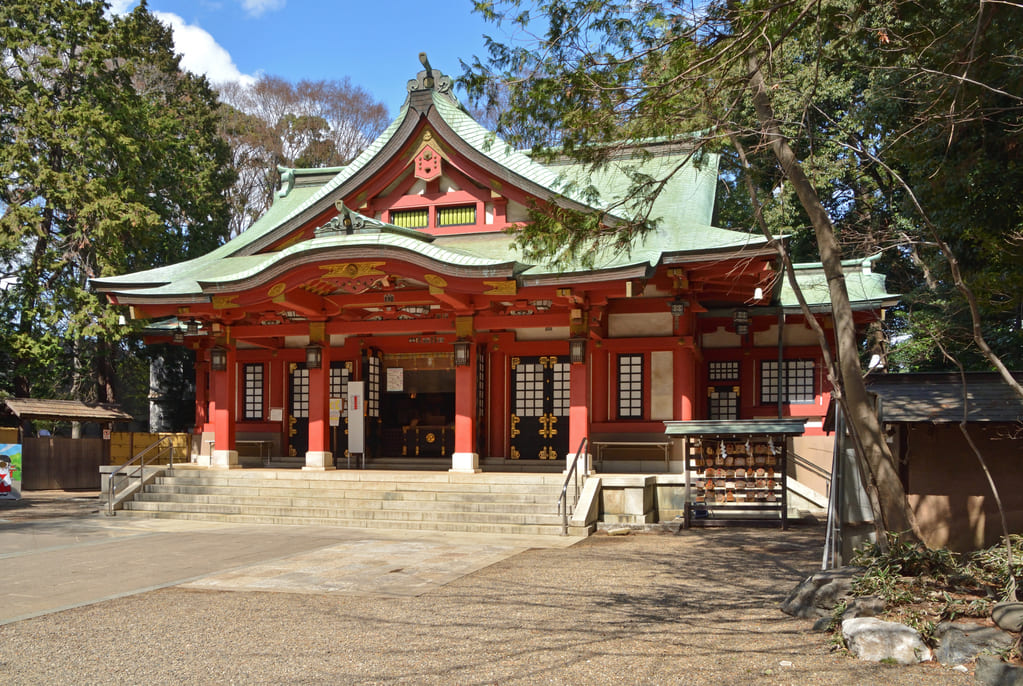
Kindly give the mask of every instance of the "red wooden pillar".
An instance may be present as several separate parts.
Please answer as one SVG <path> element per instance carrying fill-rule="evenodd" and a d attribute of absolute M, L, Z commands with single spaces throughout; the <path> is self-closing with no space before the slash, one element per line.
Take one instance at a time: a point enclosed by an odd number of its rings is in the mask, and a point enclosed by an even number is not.
<path fill-rule="evenodd" d="M 490 352 L 488 375 L 489 386 L 487 395 L 489 423 L 487 429 L 491 455 L 507 456 L 509 439 L 507 425 L 510 412 L 508 406 L 509 399 L 508 382 L 509 369 L 508 355 L 496 346 Z"/>
<path fill-rule="evenodd" d="M 329 381 L 331 352 L 329 346 L 322 346 L 321 351 L 321 365 L 317 368 L 309 369 L 309 388 L 308 443 L 306 458 L 305 470 L 325 471 L 334 469 L 333 457 L 330 451 L 329 432 Z"/>
<path fill-rule="evenodd" d="M 209 364 L 206 350 L 196 350 L 195 374 L 195 417 L 194 430 L 197 435 L 202 433 L 208 421 L 208 412 L 210 400 L 209 395 Z"/>
<path fill-rule="evenodd" d="M 688 421 L 694 418 L 697 401 L 697 387 L 696 358 L 695 351 L 691 345 L 681 341 L 674 353 L 675 379 L 677 384 L 675 390 L 675 402 L 674 415 L 677 420 Z"/>
<path fill-rule="evenodd" d="M 593 359 L 588 349 L 585 362 L 570 365 L 569 451 L 566 469 L 570 466 L 573 459 L 580 460 L 576 470 L 585 475 L 589 472 L 588 447 L 585 454 L 581 455 L 576 453 L 583 438 L 588 437 L 590 422 L 589 410 L 590 390 L 590 366 Z"/>
<path fill-rule="evenodd" d="M 609 399 L 610 391 L 609 368 L 609 352 L 605 346 L 595 346 L 590 356 L 591 384 L 590 390 L 592 399 L 591 412 L 591 422 L 596 423 L 607 422 L 609 417 Z"/>
<path fill-rule="evenodd" d="M 477 383 L 478 352 L 475 340 L 468 345 L 468 365 L 455 366 L 455 424 L 454 451 L 452 455 L 452 465 L 450 471 L 454 472 L 475 473 L 481 471 L 479 467 L 479 456 L 476 449 Z"/>
<path fill-rule="evenodd" d="M 229 345 L 226 349 L 226 370 L 212 372 L 213 400 L 212 412 L 215 436 L 211 462 L 212 467 L 230 469 L 239 467 L 235 439 L 235 400 L 237 388 L 237 372 L 236 349 Z"/>

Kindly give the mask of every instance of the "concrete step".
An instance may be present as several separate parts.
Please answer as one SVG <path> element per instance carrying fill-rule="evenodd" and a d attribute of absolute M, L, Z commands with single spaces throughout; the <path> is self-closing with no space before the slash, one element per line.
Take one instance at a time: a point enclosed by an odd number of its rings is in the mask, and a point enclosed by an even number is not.
<path fill-rule="evenodd" d="M 522 513 L 499 512 L 495 513 L 416 510 L 395 510 L 375 508 L 341 508 L 321 507 L 261 506 L 256 505 L 162 502 L 134 500 L 125 507 L 134 511 L 183 512 L 297 518 L 311 518 L 325 520 L 342 519 L 360 519 L 396 521 L 472 522 L 492 524 L 556 524 L 561 520 L 556 514 Z"/>
<path fill-rule="evenodd" d="M 342 470 L 319 472 L 282 469 L 259 469 L 219 472 L 182 468 L 158 478 L 124 506 L 126 515 L 279 524 L 284 523 L 509 533 L 541 533 L 560 534 L 561 517 L 556 512 L 563 479 L 561 474 L 506 473 L 484 474 L 390 470 Z"/>
<path fill-rule="evenodd" d="M 460 500 L 417 499 L 411 500 L 389 498 L 387 493 L 383 499 L 363 497 L 340 497 L 334 493 L 325 493 L 322 497 L 264 496 L 244 496 L 228 493 L 182 493 L 148 490 L 135 498 L 135 502 L 160 502 L 165 503 L 237 505 L 241 507 L 257 507 L 264 506 L 297 508 L 366 509 L 416 511 L 421 510 L 456 512 L 517 513 L 546 514 L 556 509 L 556 500 L 547 498 L 537 501 L 474 502 L 466 499 Z"/>
<path fill-rule="evenodd" d="M 358 490 L 355 486 L 337 489 L 303 489 L 264 487 L 242 489 L 230 486 L 184 485 L 176 483 L 159 483 L 147 486 L 146 492 L 158 494 L 207 495 L 226 495 L 234 497 L 249 497 L 262 498 L 273 497 L 296 498 L 327 498 L 368 500 L 384 498 L 397 501 L 422 502 L 442 501 L 447 502 L 514 503 L 545 503 L 556 502 L 561 489 L 545 489 L 529 492 L 496 492 L 426 491 L 415 490 L 403 491 L 390 491 L 382 489 L 372 489 Z"/>
<path fill-rule="evenodd" d="M 476 533 L 545 535 L 561 535 L 560 518 L 557 524 L 511 524 L 423 520 L 411 521 L 356 519 L 328 519 L 304 517 L 282 517 L 242 514 L 228 514 L 126 510 L 121 510 L 118 515 L 131 517 L 177 519 L 195 521 L 208 521 L 228 523 L 241 523 L 275 525 L 331 526 L 355 528 L 374 528 L 425 531 L 446 531 Z"/>
<path fill-rule="evenodd" d="M 173 484 L 185 486 L 223 486 L 243 488 L 288 488 L 305 490 L 346 488 L 367 491 L 378 490 L 407 491 L 494 492 L 525 493 L 540 490 L 559 493 L 562 486 L 560 482 L 522 480 L 515 475 L 507 475 L 511 478 L 503 480 L 483 479 L 465 482 L 418 480 L 413 478 L 360 480 L 348 479 L 326 480 L 322 479 L 281 476 L 261 478 L 226 476 L 165 476 L 157 477 L 156 483 L 168 485 Z"/>

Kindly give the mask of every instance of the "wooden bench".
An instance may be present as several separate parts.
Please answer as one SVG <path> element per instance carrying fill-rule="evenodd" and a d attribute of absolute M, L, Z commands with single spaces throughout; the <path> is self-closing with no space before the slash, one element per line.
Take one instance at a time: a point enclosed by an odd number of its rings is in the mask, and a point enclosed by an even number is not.
<path fill-rule="evenodd" d="M 595 464 L 598 469 L 602 466 L 605 448 L 628 447 L 647 449 L 660 449 L 663 453 L 666 471 L 670 466 L 672 440 L 661 434 L 597 434 L 588 442 L 593 451 Z"/>

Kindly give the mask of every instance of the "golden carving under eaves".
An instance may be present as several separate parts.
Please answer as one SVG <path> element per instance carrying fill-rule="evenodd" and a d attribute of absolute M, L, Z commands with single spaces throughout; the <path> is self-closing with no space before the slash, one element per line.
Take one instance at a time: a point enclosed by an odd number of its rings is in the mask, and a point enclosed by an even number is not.
<path fill-rule="evenodd" d="M 489 286 L 490 290 L 485 291 L 484 295 L 517 295 L 517 282 L 514 280 L 506 280 L 504 281 L 483 281 L 484 285 Z"/>
<path fill-rule="evenodd" d="M 213 309 L 227 309 L 239 307 L 239 305 L 233 301 L 240 296 L 236 295 L 214 295 L 212 298 L 212 305 Z"/>
<path fill-rule="evenodd" d="M 381 271 L 379 267 L 383 266 L 386 262 L 358 262 L 354 263 L 342 263 L 327 265 L 321 265 L 320 269 L 324 271 L 323 278 L 340 278 L 353 279 L 365 276 L 386 276 L 385 272 Z"/>
<path fill-rule="evenodd" d="M 267 297 L 271 298 L 275 298 L 280 295 L 284 293 L 286 289 L 286 284 L 283 282 L 278 282 L 269 288 L 267 292 Z"/>
<path fill-rule="evenodd" d="M 438 275 L 432 274 L 426 274 L 423 279 L 430 285 L 430 291 L 432 294 L 439 293 L 443 293 L 443 289 L 448 285 L 446 279 Z"/>

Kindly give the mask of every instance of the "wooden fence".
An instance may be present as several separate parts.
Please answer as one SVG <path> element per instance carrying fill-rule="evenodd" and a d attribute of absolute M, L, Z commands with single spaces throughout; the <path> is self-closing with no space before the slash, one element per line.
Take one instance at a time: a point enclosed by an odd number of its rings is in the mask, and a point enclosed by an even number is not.
<path fill-rule="evenodd" d="M 121 432 L 113 432 L 109 441 L 99 438 L 32 437 L 24 439 L 22 451 L 23 472 L 22 477 L 22 490 L 64 490 L 87 489 L 98 490 L 100 486 L 99 466 L 106 464 L 123 464 L 136 454 L 164 436 L 172 436 L 175 462 L 187 462 L 189 458 L 190 434 L 160 434 Z M 166 464 L 167 460 L 163 459 L 160 463 Z"/>

